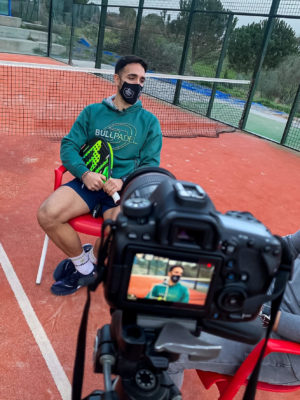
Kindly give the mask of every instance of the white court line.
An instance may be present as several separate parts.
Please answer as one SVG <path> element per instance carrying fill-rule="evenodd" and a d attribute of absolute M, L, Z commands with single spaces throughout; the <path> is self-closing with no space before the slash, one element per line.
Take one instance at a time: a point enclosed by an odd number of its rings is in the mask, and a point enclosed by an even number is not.
<path fill-rule="evenodd" d="M 43 328 L 35 313 L 27 296 L 2 246 L 0 242 L 0 262 L 4 272 L 13 292 L 36 342 L 38 345 L 60 394 L 63 400 L 71 400 L 71 384 Z"/>

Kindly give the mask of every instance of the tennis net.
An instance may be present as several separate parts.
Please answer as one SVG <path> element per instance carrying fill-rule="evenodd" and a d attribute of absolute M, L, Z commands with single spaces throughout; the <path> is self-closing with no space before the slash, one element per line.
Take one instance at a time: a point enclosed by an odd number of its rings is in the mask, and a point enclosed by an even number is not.
<path fill-rule="evenodd" d="M 0 66 L 0 134 L 29 136 L 33 135 L 49 137 L 59 140 L 68 133 L 76 118 L 83 108 L 89 104 L 100 102 L 105 98 L 115 93 L 115 87 L 113 83 L 113 70 L 73 67 L 61 65 L 36 64 L 1 61 Z M 147 77 L 143 92 L 142 100 L 144 108 L 155 114 L 160 121 L 164 137 L 195 137 L 199 136 L 216 137 L 219 133 L 233 130 L 237 126 L 243 110 L 243 96 L 245 99 L 249 88 L 249 81 L 192 77 L 147 73 Z M 209 109 L 211 118 L 205 118 Z"/>

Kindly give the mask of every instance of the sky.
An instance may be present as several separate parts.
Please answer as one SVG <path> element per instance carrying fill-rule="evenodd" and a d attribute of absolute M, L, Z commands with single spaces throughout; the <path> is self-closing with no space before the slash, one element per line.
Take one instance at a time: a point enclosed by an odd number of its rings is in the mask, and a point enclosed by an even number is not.
<path fill-rule="evenodd" d="M 240 0 L 240 8 L 238 5 L 238 1 L 234 0 L 221 0 L 224 8 L 232 9 L 235 11 L 239 10 L 241 12 L 250 12 L 253 7 L 253 2 L 250 8 L 248 0 Z M 147 6 L 159 7 L 164 5 L 168 7 L 171 3 L 174 8 L 179 7 L 179 0 L 145 0 L 144 4 Z M 278 9 L 280 13 L 284 14 L 284 9 L 285 7 L 291 16 L 289 11 L 293 9 L 298 10 L 299 12 L 298 16 L 300 17 L 300 14 L 299 0 L 289 0 L 288 3 L 284 0 L 282 0 L 282 10 Z M 254 22 L 258 22 L 264 17 L 242 16 L 238 16 L 238 22 L 237 27 L 248 24 Z M 109 0 L 107 4 L 112 4 L 121 6 L 132 5 L 136 6 L 139 4 L 139 0 Z M 300 19 L 296 19 L 286 18 L 285 21 L 288 24 L 293 28 L 297 36 L 300 36 Z M 265 12 L 267 11 L 272 0 L 257 0 L 257 9 L 261 9 L 261 12 Z M 95 4 L 101 4 L 101 0 L 91 0 L 88 2 Z"/>
<path fill-rule="evenodd" d="M 250 23 L 254 22 L 258 22 L 265 18 L 260 17 L 238 16 L 238 20 L 237 27 L 239 27 L 243 25 L 247 25 Z M 293 28 L 295 32 L 298 37 L 300 36 L 300 19 L 293 19 L 287 18 L 283 20 Z"/>

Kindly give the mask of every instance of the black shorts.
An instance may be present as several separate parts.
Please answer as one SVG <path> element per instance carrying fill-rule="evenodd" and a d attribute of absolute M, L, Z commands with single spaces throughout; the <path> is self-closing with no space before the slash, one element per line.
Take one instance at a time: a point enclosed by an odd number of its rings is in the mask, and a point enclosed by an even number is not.
<path fill-rule="evenodd" d="M 91 213 L 94 208 L 100 204 L 102 211 L 102 215 L 107 210 L 117 206 L 116 205 L 111 196 L 107 195 L 103 190 L 96 191 L 92 191 L 86 188 L 86 187 L 77 177 L 69 182 L 62 186 L 69 186 L 85 201 L 88 206 Z"/>

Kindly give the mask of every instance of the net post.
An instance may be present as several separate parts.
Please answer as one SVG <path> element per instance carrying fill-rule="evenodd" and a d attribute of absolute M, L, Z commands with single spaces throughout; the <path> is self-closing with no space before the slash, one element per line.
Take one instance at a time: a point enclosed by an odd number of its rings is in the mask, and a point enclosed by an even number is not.
<path fill-rule="evenodd" d="M 234 13 L 230 13 L 228 18 L 226 30 L 223 42 L 221 53 L 220 55 L 218 64 L 215 77 L 218 78 L 220 77 L 223 64 L 226 54 L 228 46 L 229 38 L 232 30 Z M 207 111 L 206 116 L 210 118 L 215 97 L 217 85 L 215 82 L 213 85 L 211 94 Z"/>
<path fill-rule="evenodd" d="M 49 15 L 48 32 L 47 49 L 47 57 L 50 57 L 52 45 L 52 39 L 53 21 L 53 0 L 50 0 L 49 9 Z"/>
<path fill-rule="evenodd" d="M 106 18 L 107 14 L 108 0 L 102 0 L 101 8 L 101 12 L 99 24 L 98 38 L 96 56 L 95 68 L 101 68 L 102 58 L 103 45 L 104 41 L 105 27 Z"/>
<path fill-rule="evenodd" d="M 272 3 L 264 34 L 260 55 L 257 61 L 253 74 L 250 85 L 248 97 L 242 116 L 239 123 L 239 129 L 244 130 L 246 126 L 251 106 L 258 82 L 263 63 L 267 50 L 269 42 L 273 28 L 275 19 L 281 0 L 273 0 Z"/>
<path fill-rule="evenodd" d="M 132 50 L 132 54 L 136 54 L 137 50 L 139 34 L 140 34 L 140 30 L 142 19 L 143 10 L 144 6 L 144 0 L 139 0 L 138 12 L 136 20 L 136 25 L 133 42 Z"/>
<path fill-rule="evenodd" d="M 196 5 L 196 0 L 192 0 L 189 16 L 185 37 L 183 48 L 183 50 L 180 63 L 178 75 L 183 75 L 184 73 L 187 58 L 189 47 L 191 33 L 192 27 L 192 23 Z M 174 96 L 173 100 L 173 104 L 178 105 L 179 103 L 180 93 L 182 82 L 179 80 L 177 80 Z"/>
<path fill-rule="evenodd" d="M 69 50 L 69 55 L 68 64 L 72 66 L 73 54 L 74 34 L 75 16 L 75 5 L 73 1 L 72 3 L 72 9 L 71 22 L 71 26 Z"/>
<path fill-rule="evenodd" d="M 281 145 L 285 145 L 286 140 L 294 117 L 296 113 L 297 108 L 300 101 L 300 84 L 299 84 L 295 97 L 287 122 L 280 142 Z"/>

